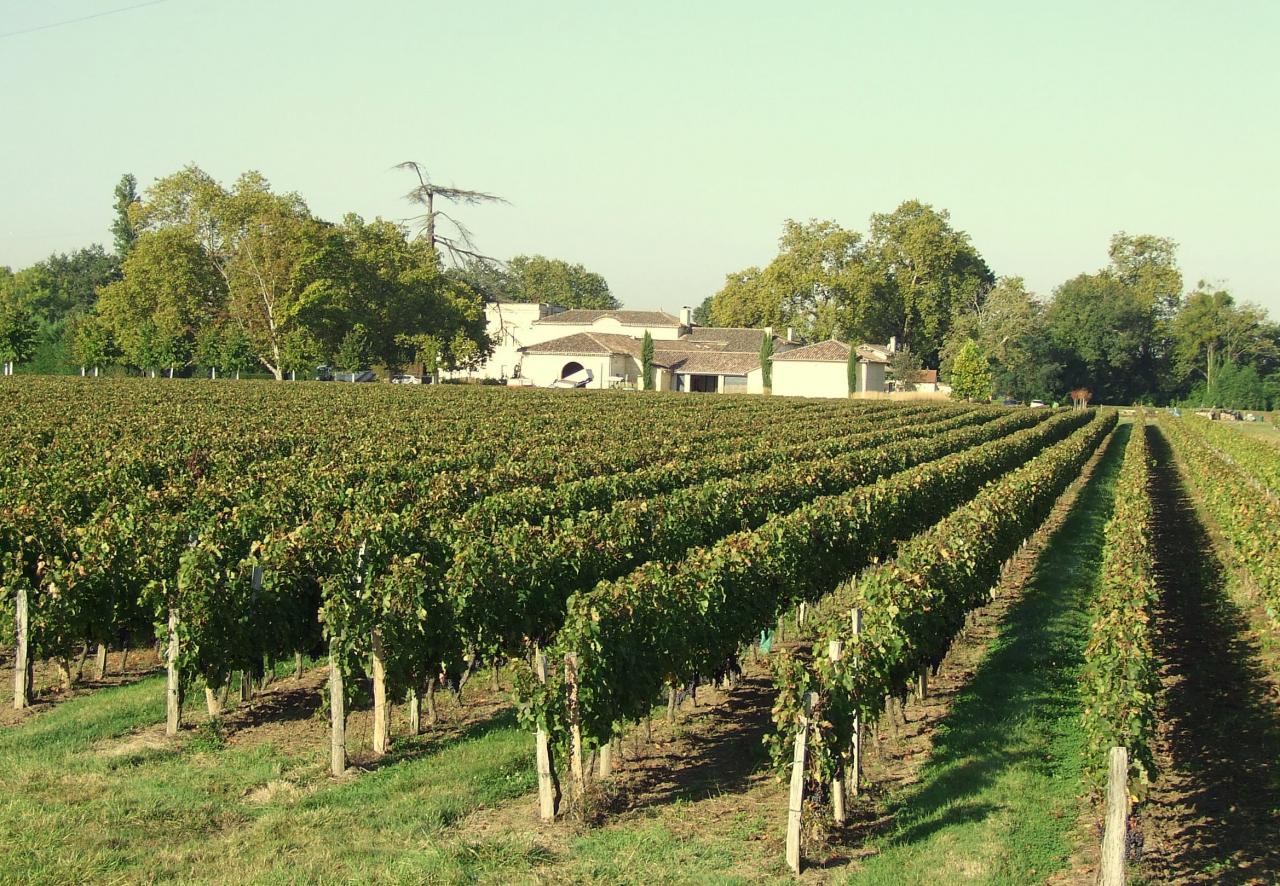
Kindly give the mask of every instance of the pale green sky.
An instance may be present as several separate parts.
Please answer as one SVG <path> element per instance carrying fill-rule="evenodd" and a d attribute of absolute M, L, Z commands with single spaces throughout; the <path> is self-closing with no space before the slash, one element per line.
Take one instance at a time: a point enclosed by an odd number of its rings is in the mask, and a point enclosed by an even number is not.
<path fill-rule="evenodd" d="M 771 259 L 784 218 L 832 218 L 863 231 L 869 215 L 915 197 L 949 210 L 998 274 L 1021 274 L 1042 295 L 1072 275 L 1104 265 L 1109 236 L 1119 229 L 1175 237 L 1187 283 L 1208 276 L 1280 316 L 1280 291 L 1273 271 L 1280 183 L 1276 160 L 1280 121 L 1280 2 L 813 2 L 451 2 L 288 0 L 173 0 L 31 33 L 12 33 L 131 5 L 142 0 L 0 0 L 0 264 L 23 266 L 51 252 L 109 240 L 111 190 L 122 172 L 133 171 L 144 185 L 193 161 L 224 181 L 255 167 L 282 190 L 299 190 L 317 214 L 405 217 L 408 177 L 389 168 L 401 160 L 418 159 L 439 180 L 504 195 L 512 206 L 461 210 L 485 250 L 500 256 L 539 252 L 576 261 L 602 273 L 628 306 L 678 308 L 716 291 L 726 273 Z"/>

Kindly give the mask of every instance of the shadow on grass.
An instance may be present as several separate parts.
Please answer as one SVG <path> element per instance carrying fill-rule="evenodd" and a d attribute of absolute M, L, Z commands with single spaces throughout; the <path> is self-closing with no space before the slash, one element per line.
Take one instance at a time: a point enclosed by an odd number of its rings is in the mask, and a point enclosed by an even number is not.
<path fill-rule="evenodd" d="M 1167 723 L 1172 767 L 1185 787 L 1175 799 L 1177 807 L 1165 822 L 1167 854 L 1158 858 L 1160 879 L 1173 881 L 1210 879 L 1221 884 L 1263 882 L 1280 875 L 1280 710 L 1262 670 L 1256 642 L 1251 638 L 1246 617 L 1226 595 L 1227 565 L 1221 562 L 1177 471 L 1169 445 L 1160 433 L 1151 433 L 1151 449 L 1156 461 L 1152 491 L 1155 504 L 1157 565 L 1164 596 L 1156 621 L 1158 650 L 1165 661 L 1166 689 L 1162 714 Z"/>
<path fill-rule="evenodd" d="M 1019 816 L 1034 813 L 984 796 L 1008 771 L 1016 769 L 1061 779 L 1063 767 L 1080 761 L 1059 759 L 1039 741 L 1061 730 L 1078 731 L 1080 705 L 1077 680 L 1088 632 L 1087 607 L 1097 580 L 1105 526 L 1112 510 L 1112 490 L 1129 432 L 1125 425 L 1116 432 L 1087 486 L 1082 490 L 1066 520 L 1045 548 L 1021 599 L 1008 610 L 999 625 L 998 636 L 941 724 L 918 785 L 904 793 L 890 817 L 868 825 L 865 836 L 887 831 L 884 849 L 922 843 L 948 827 L 983 821 L 997 812 Z"/>

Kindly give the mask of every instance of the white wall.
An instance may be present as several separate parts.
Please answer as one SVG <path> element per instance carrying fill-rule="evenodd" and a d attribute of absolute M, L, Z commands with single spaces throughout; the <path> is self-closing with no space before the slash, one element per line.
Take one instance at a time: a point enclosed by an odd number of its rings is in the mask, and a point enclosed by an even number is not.
<path fill-rule="evenodd" d="M 772 394 L 781 396 L 848 398 L 847 362 L 827 362 L 788 360 L 772 362 Z"/>
<path fill-rule="evenodd" d="M 610 355 L 575 356 L 563 355 L 526 354 L 523 357 L 522 376 L 531 380 L 537 387 L 547 387 L 554 381 L 562 377 L 562 371 L 565 365 L 571 362 L 575 362 L 592 371 L 594 378 L 588 388 L 607 388 L 612 363 Z"/>

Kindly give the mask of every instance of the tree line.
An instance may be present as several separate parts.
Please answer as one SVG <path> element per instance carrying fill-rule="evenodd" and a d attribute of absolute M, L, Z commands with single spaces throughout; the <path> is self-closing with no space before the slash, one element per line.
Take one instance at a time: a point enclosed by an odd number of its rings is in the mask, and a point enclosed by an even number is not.
<path fill-rule="evenodd" d="M 253 371 L 284 379 L 326 362 L 340 369 L 474 367 L 492 351 L 485 329 L 484 303 L 497 300 L 551 303 L 570 308 L 619 308 L 604 278 L 578 264 L 534 254 L 499 261 L 480 252 L 467 229 L 441 207 L 446 203 L 504 202 L 491 194 L 435 185 L 418 164 L 407 164 L 419 183 L 405 196 L 423 212 L 408 224 L 347 214 L 337 223 L 316 217 L 297 193 L 278 194 L 259 172 L 246 172 L 227 187 L 193 165 L 158 180 L 142 194 L 133 175 L 124 175 L 114 192 L 113 252 L 97 245 L 48 258 L 18 272 L 0 266 L 0 362 L 47 373 L 113 366 L 155 374 Z M 1021 276 L 996 276 L 966 232 L 953 227 L 948 213 L 913 199 L 871 218 L 865 235 L 830 220 L 786 221 L 773 261 L 729 274 L 723 287 L 697 307 L 695 321 L 705 325 L 794 328 L 810 342 L 832 337 L 851 342 L 898 340 L 902 350 L 892 370 L 937 366 L 972 395 L 1057 400 L 1073 389 L 1087 388 L 1101 402 L 1181 402 L 1257 410 L 1280 404 L 1280 329 L 1258 305 L 1237 302 L 1228 290 L 1204 282 L 1185 288 L 1174 240 L 1121 232 L 1112 237 L 1106 266 L 1064 281 L 1046 299 L 1028 290 Z"/>
<path fill-rule="evenodd" d="M 409 197 L 427 208 L 415 232 L 406 224 L 348 214 L 335 224 L 315 216 L 298 193 L 277 194 L 263 175 L 247 171 L 227 187 L 194 165 L 158 180 L 142 194 L 133 175 L 124 175 L 115 191 L 112 253 L 97 244 L 68 254 L 57 254 L 17 272 L 0 266 L 0 355 L 5 363 L 25 363 L 36 372 L 67 372 L 79 367 L 124 367 L 130 371 L 175 374 L 255 371 L 280 379 L 307 373 L 320 363 L 351 371 L 372 366 L 463 369 L 481 362 L 493 348 L 485 331 L 484 302 L 494 299 L 550 302 L 568 307 L 618 307 L 603 278 L 578 265 L 542 256 L 519 256 L 502 263 L 475 250 L 468 231 L 446 237 L 440 226 L 451 219 L 435 202 L 479 193 L 433 187 L 414 163 L 421 185 Z"/>
<path fill-rule="evenodd" d="M 794 327 L 808 340 L 886 341 L 892 336 L 923 365 L 940 368 L 944 377 L 960 377 L 971 394 L 1060 401 L 1069 390 L 1086 388 L 1097 402 L 1191 403 L 1257 410 L 1280 404 L 1280 329 L 1258 305 L 1237 302 L 1228 290 L 1203 281 L 1186 291 L 1173 239 L 1120 232 L 1111 239 L 1106 266 L 1065 281 L 1045 299 L 1028 290 L 1021 276 L 996 276 L 966 233 L 953 227 L 948 213 L 912 199 L 889 213 L 872 215 L 866 235 L 829 220 L 785 221 L 777 255 L 765 268 L 751 267 L 728 275 L 723 287 L 699 306 L 695 319 L 712 325 Z"/>

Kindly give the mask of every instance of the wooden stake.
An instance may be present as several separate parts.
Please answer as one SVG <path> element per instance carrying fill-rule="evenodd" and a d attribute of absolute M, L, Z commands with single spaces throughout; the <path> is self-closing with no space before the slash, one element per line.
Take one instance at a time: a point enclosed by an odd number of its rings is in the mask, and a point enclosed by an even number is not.
<path fill-rule="evenodd" d="M 677 689 L 673 686 L 669 686 L 668 693 L 667 720 L 670 724 L 676 722 L 677 700 Z"/>
<path fill-rule="evenodd" d="M 850 796 L 857 796 L 860 790 L 860 782 L 862 755 L 862 725 L 859 718 L 855 716 L 852 732 L 846 772 L 846 785 Z M 860 608 L 854 608 L 851 613 L 851 621 L 852 633 L 855 638 L 860 636 L 862 629 L 862 612 Z"/>
<path fill-rule="evenodd" d="M 426 689 L 427 725 L 435 725 L 438 721 L 438 716 L 435 701 L 435 694 L 438 681 L 434 674 L 428 681 Z"/>
<path fill-rule="evenodd" d="M 612 739 L 610 741 L 601 746 L 599 750 L 599 776 L 601 779 L 611 777 L 613 765 L 613 754 Z"/>
<path fill-rule="evenodd" d="M 240 684 L 239 682 L 239 697 L 240 701 L 246 703 L 250 701 L 252 696 L 252 686 L 250 673 L 246 668 L 239 671 Z"/>
<path fill-rule="evenodd" d="M 331 774 L 339 777 L 345 772 L 347 763 L 345 747 L 345 700 L 343 676 L 340 664 L 340 646 L 338 638 L 331 638 L 329 650 L 329 675 L 331 722 Z"/>
<path fill-rule="evenodd" d="M 31 704 L 33 695 L 32 678 L 32 659 L 29 644 L 29 613 L 28 590 L 20 581 L 16 590 L 15 613 L 14 709 L 23 709 Z"/>
<path fill-rule="evenodd" d="M 539 809 L 541 821 L 548 823 L 553 821 L 557 812 L 559 793 L 555 780 L 547 732 L 540 725 L 536 731 L 536 761 L 539 791 Z M 547 661 L 540 648 L 536 648 L 534 653 L 535 661 L 535 674 L 540 683 L 545 685 L 547 681 Z"/>
<path fill-rule="evenodd" d="M 836 825 L 843 825 L 846 821 L 845 798 L 845 765 L 846 761 L 842 758 L 837 772 L 832 781 L 831 788 L 833 820 Z M 843 655 L 843 642 L 838 639 L 829 640 L 828 658 L 833 664 L 839 662 Z"/>
<path fill-rule="evenodd" d="M 499 666 L 498 662 L 496 660 L 491 663 L 491 675 L 490 688 L 495 693 L 500 691 Z"/>
<path fill-rule="evenodd" d="M 212 687 L 205 685 L 205 694 L 208 717 L 212 720 L 219 716 L 223 710 L 216 693 Z"/>
<path fill-rule="evenodd" d="M 295 678 L 299 680 L 304 676 L 304 657 L 301 651 L 295 653 Z"/>
<path fill-rule="evenodd" d="M 181 722 L 181 709 L 182 703 L 180 677 L 178 666 L 179 645 L 178 632 L 178 614 L 176 609 L 170 608 L 168 614 L 168 637 L 166 695 L 166 735 L 171 736 L 177 735 Z"/>
<path fill-rule="evenodd" d="M 1106 812 L 1098 886 L 1123 886 L 1126 882 L 1126 852 L 1129 803 L 1127 787 L 1128 765 L 1127 749 L 1123 747 L 1112 747 L 1109 753 L 1108 782 L 1106 794 Z"/>
<path fill-rule="evenodd" d="M 569 687 L 569 718 L 571 749 L 571 771 L 574 787 L 576 802 L 581 802 L 585 795 L 586 775 L 584 767 L 581 727 L 578 705 L 577 666 L 577 653 L 566 653 L 564 661 L 566 683 Z"/>
<path fill-rule="evenodd" d="M 928 670 L 927 666 L 922 666 L 919 670 L 917 680 L 917 694 L 920 701 L 923 702 L 927 696 L 928 686 Z"/>
<path fill-rule="evenodd" d="M 410 735 L 416 736 L 421 734 L 421 694 L 417 686 L 411 686 L 408 692 L 408 731 Z"/>
<path fill-rule="evenodd" d="M 373 727 L 372 748 L 374 755 L 381 756 L 388 751 L 390 744 L 390 721 L 386 693 L 386 666 L 380 629 L 376 628 L 371 631 L 373 706 Z"/>
<path fill-rule="evenodd" d="M 816 699 L 816 693 L 806 694 L 801 725 L 795 739 L 789 797 L 788 820 L 786 839 L 786 861 L 791 870 L 798 876 L 801 872 L 801 835 L 805 777 L 806 748 L 812 710 Z"/>
<path fill-rule="evenodd" d="M 98 682 L 104 680 L 107 674 L 107 658 L 108 650 L 106 644 L 99 643 L 97 647 L 95 666 L 95 678 Z"/>

